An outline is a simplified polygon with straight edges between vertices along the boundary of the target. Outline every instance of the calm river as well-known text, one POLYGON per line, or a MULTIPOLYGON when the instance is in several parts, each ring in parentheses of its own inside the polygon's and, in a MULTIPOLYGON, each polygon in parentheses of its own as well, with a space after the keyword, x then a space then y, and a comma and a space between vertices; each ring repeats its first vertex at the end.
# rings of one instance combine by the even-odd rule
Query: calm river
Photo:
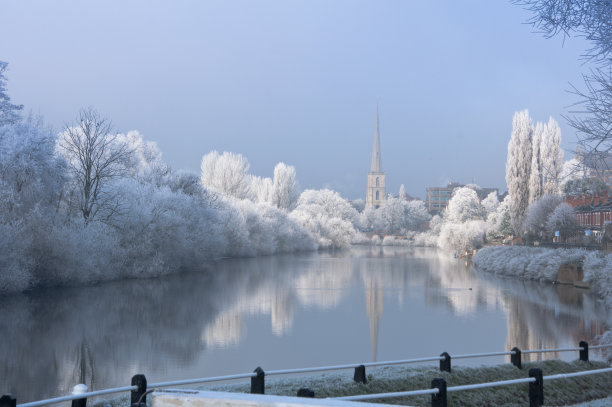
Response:
MULTIPOLYGON (((505 279, 474 272, 469 264, 431 248, 358 247, 343 251, 222 260, 211 264, 207 273, 180 274, 156 279, 114 282, 86 288, 51 289, 0 298, 0 370, 0 393, 12 393, 20 403, 69 393, 76 383, 86 383, 92 390, 129 385, 132 374, 144 373, 149 382, 250 372, 258 366, 268 370, 433 356, 445 351, 451 354, 503 351, 512 348, 573 347, 582 339, 589 341, 605 330, 606 311, 586 291, 568 287, 505 279)), ((503 363, 503 357, 455 361, 458 366, 503 363)), ((577 358, 577 353, 547 355, 568 360, 577 358)))

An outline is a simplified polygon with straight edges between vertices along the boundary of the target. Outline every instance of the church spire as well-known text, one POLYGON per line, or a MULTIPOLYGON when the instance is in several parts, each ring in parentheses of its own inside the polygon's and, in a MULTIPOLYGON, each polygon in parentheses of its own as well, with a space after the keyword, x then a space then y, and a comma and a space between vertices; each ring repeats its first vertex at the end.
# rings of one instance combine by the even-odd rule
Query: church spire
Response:
POLYGON ((374 144, 372 153, 371 172, 381 172, 381 160, 380 145, 379 122, 379 113, 378 104, 377 102, 376 123, 375 133, 374 140, 374 144))

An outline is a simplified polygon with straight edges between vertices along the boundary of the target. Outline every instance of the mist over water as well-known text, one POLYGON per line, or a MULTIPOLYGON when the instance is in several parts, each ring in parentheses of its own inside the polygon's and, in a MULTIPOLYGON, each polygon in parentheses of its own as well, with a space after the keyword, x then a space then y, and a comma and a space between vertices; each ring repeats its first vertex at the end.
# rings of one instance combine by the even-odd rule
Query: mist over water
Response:
MULTIPOLYGON (((120 281, 91 287, 48 289, 0 298, 0 332, 4 341, 0 349, 0 383, 3 393, 12 393, 20 403, 69 393, 76 383, 86 383, 92 390, 128 385, 133 374, 142 373, 152 382, 249 372, 259 366, 266 370, 434 356, 446 351, 451 354, 504 351, 516 346, 522 349, 573 347, 581 340, 590 341, 605 330, 606 311, 586 290, 507 279, 474 272, 471 265, 432 248, 355 247, 341 251, 220 260, 209 264, 207 273, 187 273, 154 279, 120 281)), ((505 363, 503 357, 454 361, 458 366, 505 363)), ((577 359, 575 353, 545 354, 547 358, 577 359)), ((523 355, 525 361, 540 356, 523 355)))

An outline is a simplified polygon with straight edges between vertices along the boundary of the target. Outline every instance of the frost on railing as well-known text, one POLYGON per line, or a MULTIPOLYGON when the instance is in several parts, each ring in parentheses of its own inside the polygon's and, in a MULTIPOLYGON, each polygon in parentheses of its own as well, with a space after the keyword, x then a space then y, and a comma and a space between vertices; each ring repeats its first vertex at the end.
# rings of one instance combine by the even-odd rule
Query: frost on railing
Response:
MULTIPOLYGON (((163 387, 179 386, 251 378, 251 394, 265 394, 265 376, 317 372, 335 370, 354 369, 354 381, 367 384, 366 367, 373 367, 438 361, 440 371, 451 372, 451 359, 461 359, 498 356, 510 356, 510 363, 522 370, 522 354, 554 352, 579 352, 580 361, 589 361, 589 349, 600 349, 612 347, 612 344, 591 346, 582 340, 577 348, 568 348, 521 350, 516 347, 509 351, 453 355, 444 352, 438 356, 377 362, 347 364, 295 369, 273 370, 265 372, 260 366, 250 373, 162 382, 148 384, 144 375, 140 374, 133 376, 130 386, 88 392, 87 385, 77 384, 70 395, 43 400, 19 404, 13 396, 6 394, 0 398, 0 407, 36 407, 68 401, 72 401, 72 407, 86 407, 87 398, 123 392, 131 392, 131 407, 145 407, 147 394, 163 387)), ((431 389, 416 390, 405 392, 340 397, 339 400, 362 400, 432 394, 432 406, 446 406, 446 393, 480 388, 502 386, 528 382, 530 386, 530 401, 533 387, 533 394, 543 394, 542 380, 553 380, 595 374, 612 372, 612 368, 546 376, 542 377, 542 370, 533 368, 529 372, 530 378, 448 387, 443 379, 433 379, 431 389)), ((303 387, 298 392, 298 397, 314 397, 314 391, 303 387)), ((539 406, 542 404, 534 404, 530 406, 539 406)))

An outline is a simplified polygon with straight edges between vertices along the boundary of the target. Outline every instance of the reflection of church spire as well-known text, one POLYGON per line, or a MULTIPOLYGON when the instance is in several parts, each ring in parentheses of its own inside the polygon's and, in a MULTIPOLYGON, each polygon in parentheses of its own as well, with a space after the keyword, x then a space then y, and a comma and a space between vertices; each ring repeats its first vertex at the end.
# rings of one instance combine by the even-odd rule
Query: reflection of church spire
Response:
POLYGON ((372 352, 372 361, 377 361, 377 356, 378 336, 379 330, 379 322, 383 312, 384 297, 384 293, 382 289, 380 289, 377 281, 373 279, 370 279, 365 282, 366 312, 369 319, 371 348, 372 352))

